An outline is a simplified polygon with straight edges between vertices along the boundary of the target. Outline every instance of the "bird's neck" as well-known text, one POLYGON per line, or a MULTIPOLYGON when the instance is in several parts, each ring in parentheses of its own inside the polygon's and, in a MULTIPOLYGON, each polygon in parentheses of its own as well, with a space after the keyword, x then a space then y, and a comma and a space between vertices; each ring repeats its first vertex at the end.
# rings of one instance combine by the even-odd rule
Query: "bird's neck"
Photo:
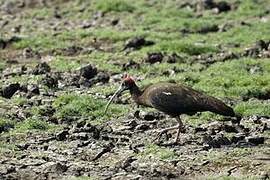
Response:
POLYGON ((137 103, 139 103, 139 98, 142 94, 142 92, 136 84, 133 84, 135 85, 130 88, 130 93, 132 97, 135 101, 137 103))

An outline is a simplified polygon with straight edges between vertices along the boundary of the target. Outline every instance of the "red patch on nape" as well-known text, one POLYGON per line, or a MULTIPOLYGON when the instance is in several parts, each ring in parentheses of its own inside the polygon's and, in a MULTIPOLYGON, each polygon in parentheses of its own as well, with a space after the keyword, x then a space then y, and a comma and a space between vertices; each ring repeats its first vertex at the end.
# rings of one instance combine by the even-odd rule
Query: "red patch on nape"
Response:
POLYGON ((123 78, 123 82, 124 81, 131 83, 134 82, 133 78, 130 76, 126 74, 125 74, 123 78))

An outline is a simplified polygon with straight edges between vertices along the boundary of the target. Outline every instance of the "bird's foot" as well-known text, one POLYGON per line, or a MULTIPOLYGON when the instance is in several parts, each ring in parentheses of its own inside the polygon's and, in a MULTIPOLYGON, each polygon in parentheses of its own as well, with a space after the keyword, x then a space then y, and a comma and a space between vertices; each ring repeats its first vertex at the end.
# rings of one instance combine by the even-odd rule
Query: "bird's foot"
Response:
POLYGON ((157 136, 154 141, 160 140, 163 134, 167 133, 168 131, 178 129, 179 128, 178 124, 177 126, 170 127, 168 128, 162 129, 158 132, 157 136))
POLYGON ((156 141, 158 140, 159 141, 164 133, 167 133, 169 131, 167 129, 163 129, 161 130, 157 133, 157 137, 153 140, 156 141))

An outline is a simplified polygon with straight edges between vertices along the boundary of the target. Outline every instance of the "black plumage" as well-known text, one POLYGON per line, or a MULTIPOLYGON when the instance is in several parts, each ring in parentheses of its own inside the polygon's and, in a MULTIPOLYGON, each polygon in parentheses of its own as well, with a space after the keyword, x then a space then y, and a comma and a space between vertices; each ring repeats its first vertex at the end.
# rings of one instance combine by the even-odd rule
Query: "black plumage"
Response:
POLYGON ((193 115, 198 112, 209 111, 221 115, 234 117, 236 115, 233 109, 225 104, 220 100, 216 98, 202 93, 189 87, 172 83, 158 83, 147 86, 144 90, 140 90, 133 79, 127 76, 123 81, 120 87, 108 103, 105 111, 106 111, 113 98, 121 93, 126 90, 129 90, 133 100, 139 105, 147 106, 148 107, 152 107, 171 116, 176 118, 178 122, 178 126, 174 127, 167 128, 162 131, 163 132, 173 129, 178 129, 176 140, 176 142, 179 138, 179 134, 182 129, 183 131, 183 125, 181 120, 179 116, 183 114, 193 115))

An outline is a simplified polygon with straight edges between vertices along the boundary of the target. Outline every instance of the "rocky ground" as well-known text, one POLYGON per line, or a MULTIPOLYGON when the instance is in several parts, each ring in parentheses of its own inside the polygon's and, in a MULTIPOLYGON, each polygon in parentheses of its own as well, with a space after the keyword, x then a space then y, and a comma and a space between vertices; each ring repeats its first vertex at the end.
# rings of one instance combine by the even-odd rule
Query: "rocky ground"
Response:
POLYGON ((131 1, 117 0, 112 3, 108 1, 56 1, 18 0, 6 1, 0 0, 0 88, 0 179, 161 179, 270 179, 270 62, 269 12, 270 8, 267 1, 167 1, 163 3, 154 0, 146 1, 131 1), (186 131, 180 135, 180 143, 173 143, 176 132, 168 132, 157 138, 159 130, 176 124, 175 120, 155 110, 141 107, 137 108, 128 95, 117 98, 106 116, 103 112, 107 101, 116 89, 125 73, 132 74, 140 85, 162 81, 172 81, 189 85, 194 88, 217 97, 233 107, 235 111, 243 115, 240 124, 234 119, 207 113, 199 113, 193 116, 183 116, 186 131))

